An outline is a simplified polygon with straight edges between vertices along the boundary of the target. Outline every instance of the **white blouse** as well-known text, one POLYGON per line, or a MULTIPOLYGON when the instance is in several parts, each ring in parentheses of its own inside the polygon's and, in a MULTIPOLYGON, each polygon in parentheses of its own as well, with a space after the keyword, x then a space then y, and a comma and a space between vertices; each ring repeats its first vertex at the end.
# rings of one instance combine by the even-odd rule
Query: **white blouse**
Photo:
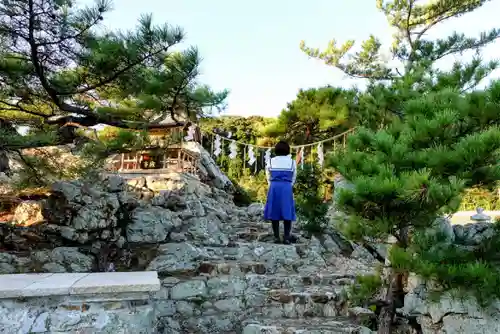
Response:
POLYGON ((292 181, 292 185, 294 185, 296 180, 297 172, 296 164, 295 160, 292 159, 290 155, 286 155, 288 156, 278 156, 271 158, 270 164, 266 167, 266 176, 268 184, 270 184, 271 180, 271 170, 274 169, 289 170, 293 171, 292 181))

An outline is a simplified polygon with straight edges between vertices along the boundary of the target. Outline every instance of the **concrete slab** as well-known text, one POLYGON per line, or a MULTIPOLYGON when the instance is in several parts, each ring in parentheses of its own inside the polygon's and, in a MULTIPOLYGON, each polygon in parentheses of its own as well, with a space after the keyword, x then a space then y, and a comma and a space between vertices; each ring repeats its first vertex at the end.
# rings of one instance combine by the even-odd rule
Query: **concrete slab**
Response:
POLYGON ((34 273, 32 274, 12 274, 0 275, 0 298, 14 298, 23 297, 23 291, 26 287, 53 275, 54 274, 48 273, 34 273))
POLYGON ((59 295, 69 295, 70 289, 76 282, 85 277, 89 275, 89 273, 56 273, 48 277, 38 281, 24 288, 22 291, 24 297, 54 296, 59 295))
POLYGON ((144 271, 142 272, 121 272, 99 273, 92 273, 79 280, 71 287, 70 292, 71 295, 79 294, 106 293, 146 292, 160 291, 160 282, 156 271, 144 271))

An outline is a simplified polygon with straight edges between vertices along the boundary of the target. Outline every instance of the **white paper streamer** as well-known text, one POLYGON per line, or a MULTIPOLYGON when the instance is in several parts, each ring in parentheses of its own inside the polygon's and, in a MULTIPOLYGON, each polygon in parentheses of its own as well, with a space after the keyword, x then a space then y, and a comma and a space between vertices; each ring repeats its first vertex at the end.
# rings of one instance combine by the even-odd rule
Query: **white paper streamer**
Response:
POLYGON ((256 159, 254 153, 254 149, 252 145, 249 145, 248 148, 248 163, 249 165, 253 165, 255 163, 256 159))
POLYGON ((324 161, 324 160, 323 144, 319 143, 317 147, 317 151, 318 163, 320 167, 323 167, 324 161))
POLYGON ((264 159, 265 157, 265 162, 266 168, 270 166, 271 156, 271 149, 267 149, 265 153, 264 159))
POLYGON ((214 150, 213 154, 217 157, 221 154, 221 137, 218 135, 217 134, 214 143, 214 150))
POLYGON ((238 149, 237 145, 235 141, 232 141, 229 147, 230 148, 230 152, 229 156, 231 159, 235 159, 237 156, 238 149))
POLYGON ((196 129, 196 125, 194 124, 188 127, 187 135, 184 138, 185 141, 190 141, 194 139, 194 137, 196 129))

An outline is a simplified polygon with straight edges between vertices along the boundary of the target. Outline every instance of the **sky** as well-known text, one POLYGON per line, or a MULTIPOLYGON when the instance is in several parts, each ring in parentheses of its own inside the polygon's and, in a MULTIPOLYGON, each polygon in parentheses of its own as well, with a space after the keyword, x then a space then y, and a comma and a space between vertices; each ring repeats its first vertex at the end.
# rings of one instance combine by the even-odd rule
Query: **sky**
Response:
MULTIPOLYGON (((362 82, 348 78, 338 70, 327 66, 318 60, 308 58, 299 48, 300 41, 305 40, 308 46, 323 48, 333 37, 340 42, 351 39, 361 42, 372 33, 389 45, 392 33, 384 17, 376 8, 376 0, 311 0, 305 1, 263 0, 241 1, 217 0, 208 1, 198 0, 116 0, 113 11, 105 16, 104 25, 110 29, 133 29, 141 13, 153 13, 154 23, 167 23, 180 26, 186 31, 185 45, 197 46, 203 59, 201 67, 202 73, 199 80, 216 90, 229 89, 228 105, 223 114, 247 116, 253 115, 276 116, 296 95, 298 90, 328 85, 349 87, 353 85, 363 86, 362 82)), ((495 27, 495 13, 500 13, 500 1, 492 1, 476 11, 438 26, 430 33, 430 37, 445 37, 455 30, 475 37, 481 32, 495 27)), ((500 54, 500 46, 498 41, 484 49, 484 59, 492 59, 500 54)), ((440 66, 445 67, 452 63, 448 57, 440 66)), ((92 0, 79 0, 79 4, 90 4, 92 0)))

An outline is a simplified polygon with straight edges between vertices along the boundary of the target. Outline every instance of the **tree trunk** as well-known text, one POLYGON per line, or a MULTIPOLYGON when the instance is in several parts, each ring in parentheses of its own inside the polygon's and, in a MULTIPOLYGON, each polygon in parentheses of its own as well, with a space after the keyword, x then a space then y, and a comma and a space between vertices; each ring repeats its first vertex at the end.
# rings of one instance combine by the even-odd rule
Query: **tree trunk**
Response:
POLYGON ((0 172, 8 174, 10 171, 9 165, 9 161, 7 155, 5 151, 0 151, 0 172))
MULTIPOLYGON (((379 317, 379 325, 378 334, 392 334, 392 326, 396 309, 396 300, 404 299, 404 279, 403 274, 399 272, 395 272, 393 268, 389 266, 387 269, 387 274, 388 288, 384 300, 386 304, 382 308, 379 317)), ((398 241, 395 246, 405 250, 408 246, 409 238, 409 229, 407 225, 400 228, 398 232, 398 241)), ((390 264, 388 261, 385 265, 390 264)))
POLYGON ((379 334, 392 334, 392 326, 393 320, 395 313, 395 291, 397 288, 398 282, 398 278, 399 274, 395 273, 393 269, 389 269, 389 283, 386 294, 384 300, 387 305, 383 306, 380 313, 378 322, 379 328, 377 332, 379 334))

